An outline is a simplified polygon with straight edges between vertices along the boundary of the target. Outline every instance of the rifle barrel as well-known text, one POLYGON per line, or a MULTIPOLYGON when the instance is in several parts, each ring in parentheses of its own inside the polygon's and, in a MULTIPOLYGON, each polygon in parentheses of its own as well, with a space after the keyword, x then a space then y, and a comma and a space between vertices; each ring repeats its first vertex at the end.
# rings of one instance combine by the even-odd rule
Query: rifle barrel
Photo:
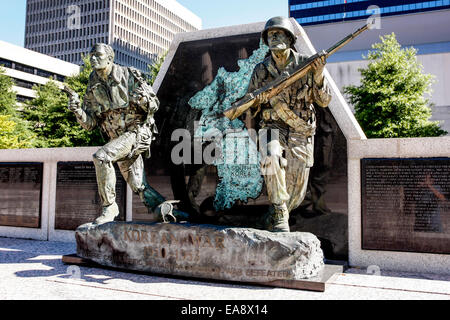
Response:
MULTIPOLYGON (((254 105, 255 100, 257 95, 262 92, 266 92, 270 90, 276 95, 280 91, 291 84, 291 82, 296 82, 289 79, 293 77, 296 78, 300 75, 302 75, 304 71, 309 70, 314 59, 321 56, 318 52, 316 54, 310 57, 306 64, 292 74, 291 77, 284 79, 278 79, 271 83, 257 90, 251 95, 247 95, 232 104, 232 107, 224 111, 223 115, 227 117, 231 120, 234 120, 249 108, 254 105)), ((325 55, 327 58, 354 39, 360 34, 370 28, 370 23, 368 23, 357 30, 353 33, 349 35, 325 51, 325 55)))
POLYGON ((340 41, 327 50, 327 57, 331 56, 333 54, 341 48, 347 44, 355 38, 360 34, 370 28, 370 24, 368 22, 367 24, 357 30, 353 33, 349 35, 345 38, 340 41))

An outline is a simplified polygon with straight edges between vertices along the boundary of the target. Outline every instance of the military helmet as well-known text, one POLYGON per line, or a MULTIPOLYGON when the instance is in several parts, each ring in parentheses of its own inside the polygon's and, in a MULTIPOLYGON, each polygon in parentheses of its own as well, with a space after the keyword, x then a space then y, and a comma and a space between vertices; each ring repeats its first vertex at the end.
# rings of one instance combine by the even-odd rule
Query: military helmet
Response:
POLYGON ((294 35, 294 31, 291 23, 288 18, 281 16, 277 16, 279 17, 275 17, 268 20, 262 33, 262 38, 265 44, 268 45, 267 36, 268 31, 272 29, 281 29, 286 32, 286 33, 291 39, 291 46, 295 45, 296 40, 296 36, 294 35))

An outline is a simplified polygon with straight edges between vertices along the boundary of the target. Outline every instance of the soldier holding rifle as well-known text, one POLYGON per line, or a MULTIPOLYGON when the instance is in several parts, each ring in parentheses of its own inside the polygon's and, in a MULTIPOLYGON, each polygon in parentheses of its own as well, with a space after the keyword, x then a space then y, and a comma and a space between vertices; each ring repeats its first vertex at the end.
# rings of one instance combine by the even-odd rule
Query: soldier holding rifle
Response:
POLYGON ((316 128, 315 106, 326 108, 331 100, 331 94, 323 74, 326 59, 366 30, 370 29, 374 21, 368 23, 326 50, 309 57, 295 52, 292 48, 296 41, 292 26, 288 18, 276 17, 268 21, 262 33, 262 39, 269 47, 270 53, 266 59, 255 67, 247 93, 243 98, 235 102, 231 108, 225 110, 223 114, 231 120, 234 120, 250 108, 257 108, 254 117, 258 117, 262 132, 260 132, 260 145, 263 158, 261 166, 266 185, 271 206, 263 221, 263 228, 276 232, 289 232, 289 213, 300 205, 305 196, 310 169, 313 165, 314 139, 316 128))
MULTIPOLYGON (((264 228, 276 232, 289 232, 289 213, 300 205, 305 196, 310 170, 313 165, 314 137, 316 126, 315 107, 327 107, 331 99, 331 94, 323 74, 325 63, 324 54, 313 61, 311 71, 275 96, 270 98, 267 92, 259 93, 253 106, 257 109, 255 113, 265 137, 261 139, 263 151, 262 170, 271 206, 268 213, 264 217, 264 228)), ((264 61, 255 67, 248 90, 249 94, 270 83, 284 74, 288 74, 305 62, 309 57, 298 53, 292 49, 296 39, 289 19, 282 17, 275 17, 268 21, 262 34, 263 41, 269 46, 270 54, 264 61)))

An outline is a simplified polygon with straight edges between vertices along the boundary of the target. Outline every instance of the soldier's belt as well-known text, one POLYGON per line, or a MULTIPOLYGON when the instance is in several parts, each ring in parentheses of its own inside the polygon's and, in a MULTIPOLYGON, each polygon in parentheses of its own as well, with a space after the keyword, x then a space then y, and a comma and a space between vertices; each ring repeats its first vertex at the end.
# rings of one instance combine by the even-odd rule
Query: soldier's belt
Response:
POLYGON ((313 125, 309 124, 304 120, 297 115, 284 103, 276 103, 273 107, 274 111, 279 118, 290 127, 294 129, 297 132, 301 132, 307 136, 311 136, 315 134, 315 129, 313 125))
MULTIPOLYGON (((278 114, 275 110, 271 109, 266 109, 262 111, 262 119, 266 122, 275 121, 281 121, 283 122, 278 114)), ((297 115, 297 114, 294 110, 294 113, 301 118, 301 120, 305 121, 306 122, 305 118, 309 119, 311 116, 311 112, 308 110, 302 110, 300 115, 297 115)))

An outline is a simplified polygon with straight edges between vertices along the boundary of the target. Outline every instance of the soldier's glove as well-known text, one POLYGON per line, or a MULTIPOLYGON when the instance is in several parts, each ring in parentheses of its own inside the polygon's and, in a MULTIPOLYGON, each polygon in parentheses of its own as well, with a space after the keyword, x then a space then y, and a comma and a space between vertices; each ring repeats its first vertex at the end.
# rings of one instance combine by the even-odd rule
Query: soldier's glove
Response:
POLYGON ((80 108, 80 104, 81 105, 79 98, 75 99, 70 98, 69 101, 68 105, 68 109, 73 112, 77 112, 80 108))
POLYGON ((314 78, 317 83, 321 83, 323 79, 323 73, 326 63, 326 55, 321 55, 321 56, 314 60, 314 62, 312 63, 314 78))
POLYGON ((81 105, 80 98, 79 100, 79 95, 72 89, 69 86, 65 85, 64 85, 62 89, 67 95, 69 100, 68 103, 68 109, 73 112, 75 112, 79 110, 81 105))
POLYGON ((263 104, 267 104, 269 101, 268 92, 263 92, 259 94, 254 98, 256 99, 254 105, 255 107, 259 106, 263 104))

